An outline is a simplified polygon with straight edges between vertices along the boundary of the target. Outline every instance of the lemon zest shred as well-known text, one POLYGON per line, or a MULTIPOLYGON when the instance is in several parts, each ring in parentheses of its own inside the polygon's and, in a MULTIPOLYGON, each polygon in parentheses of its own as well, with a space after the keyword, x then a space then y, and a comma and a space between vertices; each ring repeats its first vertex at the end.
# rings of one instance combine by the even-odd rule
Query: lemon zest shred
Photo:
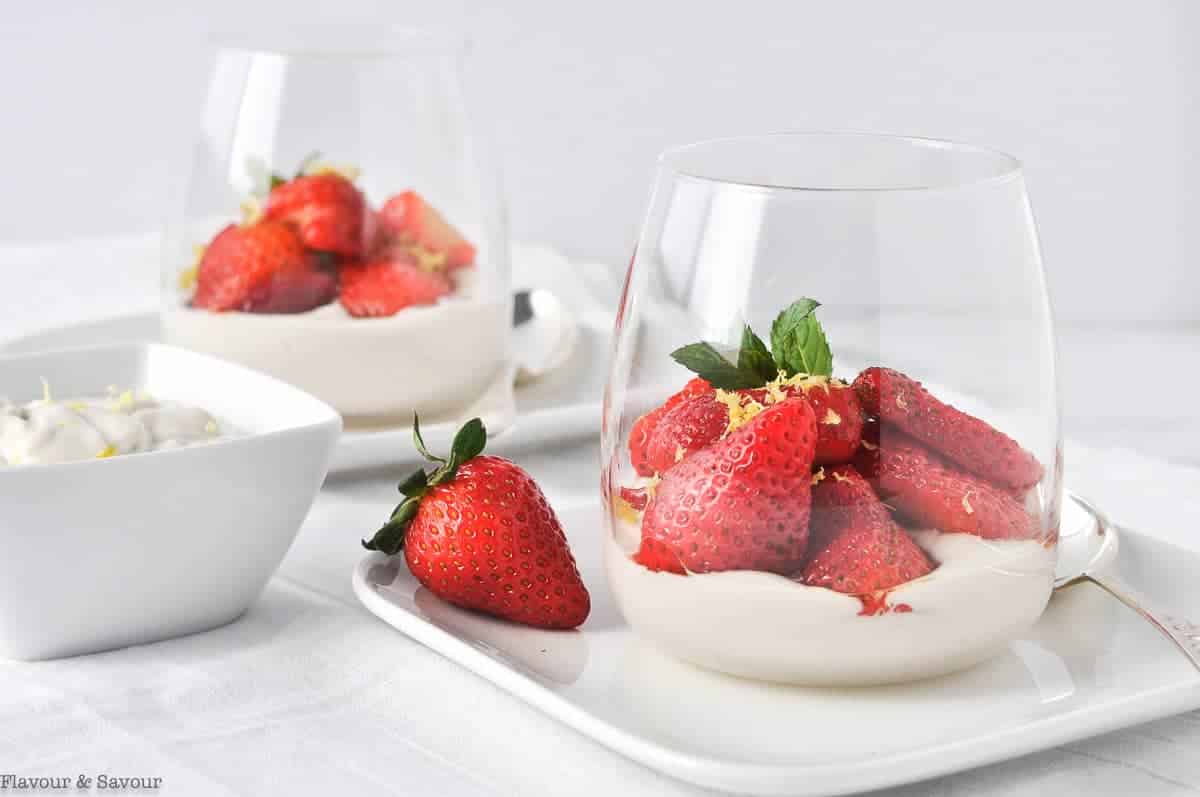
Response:
POLYGON ((619 520, 631 524, 637 523, 640 519, 640 513, 627 501, 618 495, 614 501, 614 512, 619 520))
POLYGON ((352 164, 339 164, 327 161, 316 161, 307 165, 303 170, 304 176, 317 176, 329 174, 340 176, 352 182, 356 181, 362 175, 362 168, 352 164))
POLYGON ((40 379, 42 386, 42 401, 45 403, 51 403, 52 399, 50 386, 48 381, 45 377, 41 377, 40 379))
POLYGON ((969 500, 970 493, 969 491, 964 494, 961 501, 963 508, 968 515, 974 514, 974 509, 969 500))
POLYGON ((840 482, 844 482, 848 480, 847 477, 835 471, 830 474, 833 476, 834 480, 840 482))
POLYGON ((434 252, 418 245, 413 245, 407 249, 416 260, 418 267, 422 270, 428 272, 436 272, 444 270, 446 265, 446 254, 443 252, 434 252))
POLYGON ((214 420, 209 420, 205 425, 204 430, 210 437, 216 437, 219 433, 219 428, 214 420))
POLYGON ((818 484, 825 479, 826 475, 825 468, 821 466, 813 473, 811 482, 813 486, 818 484))
POLYGON ((727 406, 729 416, 726 429, 723 436, 727 436, 750 421, 765 409, 764 405, 739 393, 717 389, 715 396, 715 400, 727 406))
POLYGON ((826 414, 822 420, 822 425, 841 425, 842 420, 841 416, 836 413, 832 408, 827 408, 826 414))
POLYGON ((861 442, 862 447, 867 450, 873 451, 878 450, 879 446, 865 439, 864 438, 861 442))
POLYGON ((103 459, 112 457, 118 452, 114 445, 106 445, 100 452, 96 454, 96 459, 103 459))

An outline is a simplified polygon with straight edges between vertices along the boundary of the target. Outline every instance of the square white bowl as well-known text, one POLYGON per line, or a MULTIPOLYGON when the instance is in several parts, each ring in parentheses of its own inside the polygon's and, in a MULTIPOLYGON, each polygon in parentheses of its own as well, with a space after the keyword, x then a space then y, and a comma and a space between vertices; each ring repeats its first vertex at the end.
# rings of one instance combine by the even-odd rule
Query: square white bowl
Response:
POLYGON ((201 445, 75 463, 0 467, 0 656, 29 660, 55 658, 149 642, 215 628, 240 616, 260 593, 290 547, 324 479, 342 424, 340 416, 325 403, 279 380, 215 358, 164 345, 130 344, 0 358, 0 396, 20 402, 40 396, 44 378, 58 398, 104 395, 108 385, 146 390, 156 398, 179 400, 208 410, 231 436, 201 445))

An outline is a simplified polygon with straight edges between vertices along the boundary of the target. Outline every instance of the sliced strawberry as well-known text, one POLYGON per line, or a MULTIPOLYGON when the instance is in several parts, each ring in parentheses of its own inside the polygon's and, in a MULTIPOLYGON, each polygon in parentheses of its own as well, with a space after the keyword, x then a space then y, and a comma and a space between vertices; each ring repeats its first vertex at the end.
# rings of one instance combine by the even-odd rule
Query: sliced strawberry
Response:
POLYGON ((800 568, 807 547, 812 462, 816 438, 816 424, 809 403, 794 398, 768 408, 733 433, 665 471, 643 516, 641 544, 633 559, 651 570, 700 573, 743 569, 792 574, 800 568))
POLYGON ((249 312, 263 314, 291 314, 305 312, 329 303, 336 298, 338 290, 337 278, 332 272, 317 268, 311 269, 278 272, 263 286, 252 295, 245 309, 249 312))
POLYGON ((922 443, 932 447, 962 467, 1002 487, 1008 488, 1029 487, 1041 480, 1043 470, 1039 462, 1016 442, 984 421, 944 403, 933 396, 918 382, 895 370, 873 366, 863 371, 854 381, 854 387, 865 411, 898 428, 922 443))
POLYGON ((663 417, 673 408, 688 397, 712 392, 712 386, 702 378, 694 377, 682 389, 668 398, 663 404, 641 417, 634 423, 629 436, 630 459, 635 470, 639 475, 646 476, 654 475, 655 471, 649 464, 647 447, 656 427, 663 417))
POLYGON ((805 584, 859 596, 888 590, 928 574, 934 567, 927 556, 895 521, 864 478, 850 465, 840 465, 831 469, 812 489, 809 555, 801 575, 805 584))
POLYGON ((391 316, 409 306, 430 305, 451 292, 452 286, 447 277, 439 272, 428 272, 409 262, 392 259, 372 261, 366 264, 350 263, 339 266, 340 302, 349 314, 356 317, 376 317, 391 316))
POLYGON ((366 202, 361 192, 345 177, 335 173, 323 173, 318 175, 300 176, 272 188, 265 210, 265 218, 288 223, 294 227, 306 247, 315 250, 356 257, 363 253, 373 231, 368 228, 366 202))
POLYGON ((445 268, 451 270, 471 265, 475 262, 476 251, 474 246, 464 238, 460 232, 446 221, 441 214, 414 191, 406 191, 389 198, 379 212, 380 223, 393 239, 404 245, 418 247, 428 253, 445 257, 445 268))
POLYGON ((669 410, 662 416, 646 446, 646 465, 656 473, 662 473, 689 455, 713 443, 725 433, 729 423, 729 407, 717 400, 715 392, 709 391, 685 399, 669 410))
POLYGON ((859 448, 864 417, 855 392, 843 381, 821 377, 809 377, 766 387, 727 391, 706 391, 685 400, 657 417, 652 433, 647 434, 643 458, 639 460, 642 475, 660 473, 695 452, 709 445, 768 406, 791 397, 800 397, 812 406, 817 422, 817 442, 815 463, 820 465, 848 462, 859 448))
POLYGON ((313 266, 308 253, 294 231, 284 223, 261 221, 249 226, 229 225, 219 232, 206 248, 197 269, 196 290, 191 303, 193 307, 212 311, 251 310, 270 290, 270 283, 277 275, 312 271, 313 266))
POLYGON ((622 486, 619 490, 619 496, 623 500, 634 510, 639 512, 644 510, 649 500, 649 491, 645 488, 637 488, 626 486, 622 486))
POLYGON ((966 533, 989 539, 1032 539, 1041 536, 1038 521, 1008 492, 943 460, 938 455, 900 432, 884 427, 878 444, 869 439, 877 434, 873 426, 868 428, 867 441, 855 460, 855 465, 872 483, 881 497, 903 515, 922 525, 949 533, 966 533))

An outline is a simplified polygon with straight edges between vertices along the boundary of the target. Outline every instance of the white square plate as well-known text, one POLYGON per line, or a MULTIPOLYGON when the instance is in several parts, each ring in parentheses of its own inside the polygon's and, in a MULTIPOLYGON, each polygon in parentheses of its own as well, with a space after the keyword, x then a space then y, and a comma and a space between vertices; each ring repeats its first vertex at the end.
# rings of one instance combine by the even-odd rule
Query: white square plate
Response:
MULTIPOLYGON (((623 621, 606 586, 601 557, 601 509, 591 504, 559 513, 593 598, 593 614, 578 632, 551 632, 519 627, 457 609, 437 599, 414 580, 401 561, 376 554, 365 556, 353 574, 353 588, 364 605, 387 623, 601 743, 652 768, 702 786, 749 793, 815 795, 843 794, 917 781, 1010 758, 1200 707, 1200 674, 1146 622, 1090 584, 1058 593, 1037 627, 998 658, 961 674, 904 685, 864 689, 807 689, 739 680, 678 663, 638 640, 623 621)), ((1166 609, 1200 607, 1200 556, 1130 531, 1122 531, 1121 572, 1166 609)), ((1064 513, 1064 541, 1086 519, 1064 513)))

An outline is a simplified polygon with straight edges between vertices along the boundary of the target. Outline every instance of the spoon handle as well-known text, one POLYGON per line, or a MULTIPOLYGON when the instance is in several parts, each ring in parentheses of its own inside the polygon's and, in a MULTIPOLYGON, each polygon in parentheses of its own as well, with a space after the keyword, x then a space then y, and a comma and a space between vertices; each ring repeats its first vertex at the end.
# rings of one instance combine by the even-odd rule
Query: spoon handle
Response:
POLYGON ((1141 615, 1178 646, 1199 672, 1200 670, 1200 625, 1154 608, 1148 599, 1114 575, 1089 572, 1083 576, 1141 615))

